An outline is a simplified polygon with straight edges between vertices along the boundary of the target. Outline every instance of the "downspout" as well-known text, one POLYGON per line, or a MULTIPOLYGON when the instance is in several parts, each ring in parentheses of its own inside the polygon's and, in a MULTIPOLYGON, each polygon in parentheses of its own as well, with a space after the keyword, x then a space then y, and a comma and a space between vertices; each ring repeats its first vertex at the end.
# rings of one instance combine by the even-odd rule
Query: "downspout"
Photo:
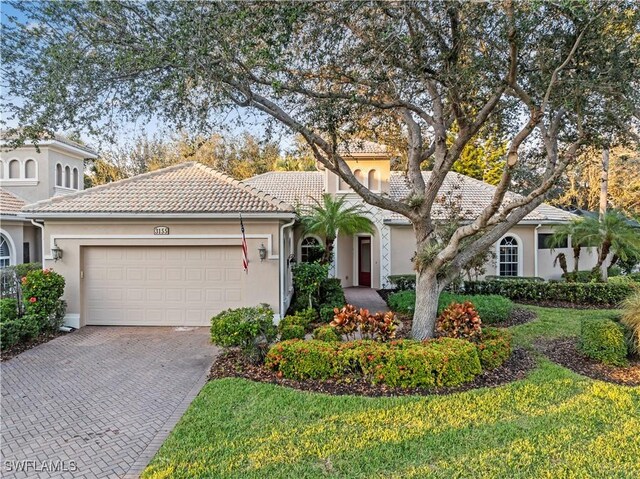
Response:
POLYGON ((538 230, 542 225, 543 224, 539 224, 535 227, 534 232, 534 277, 538 278, 538 269, 539 271, 538 258, 539 253, 538 244, 538 230))
POLYGON ((35 226, 41 229, 41 256, 42 270, 46 269, 45 266, 45 244, 44 225, 41 224, 37 222, 33 219, 30 219, 31 223, 35 226))
POLYGON ((296 221, 295 217, 291 222, 281 225, 279 238, 280 240, 279 252, 280 270, 280 304, 279 319, 281 320, 286 313, 285 308, 286 281, 285 280, 286 273, 288 266, 288 257, 285 257, 284 250, 285 252, 285 240, 284 233, 285 229, 294 225, 296 221))

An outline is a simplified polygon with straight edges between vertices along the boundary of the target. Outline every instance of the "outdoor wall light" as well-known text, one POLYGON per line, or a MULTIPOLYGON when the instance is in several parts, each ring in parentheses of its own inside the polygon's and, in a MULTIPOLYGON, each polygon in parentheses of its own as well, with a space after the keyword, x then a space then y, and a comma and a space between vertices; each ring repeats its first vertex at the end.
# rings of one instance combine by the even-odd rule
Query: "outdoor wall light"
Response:
POLYGON ((51 249, 51 253, 55 263, 57 261, 62 259, 63 255, 63 250, 57 246, 58 245, 54 243, 54 245, 51 249))
POLYGON ((267 255, 267 251, 265 246, 262 243, 258 249, 259 255, 260 260, 263 261, 266 259, 267 255))

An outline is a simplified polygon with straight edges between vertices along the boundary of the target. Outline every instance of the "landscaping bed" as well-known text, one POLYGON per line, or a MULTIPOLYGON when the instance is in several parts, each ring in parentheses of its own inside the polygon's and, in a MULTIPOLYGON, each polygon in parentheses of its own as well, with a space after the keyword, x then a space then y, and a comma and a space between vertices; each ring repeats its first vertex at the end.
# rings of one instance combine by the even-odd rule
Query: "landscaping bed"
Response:
POLYGON ((630 360, 628 366, 616 366, 604 364, 601 362, 591 359, 584 355, 578 348, 578 340, 575 338, 560 338, 549 340, 539 340, 534 343, 535 347, 550 359, 555 362, 579 374, 595 379, 628 386, 640 386, 640 360, 636 359, 630 360))
POLYGON ((7 361, 15 357, 23 352, 50 341, 56 338, 71 333, 69 332, 64 332, 59 330, 54 332, 49 331, 42 334, 32 340, 15 344, 12 346, 0 351, 0 362, 7 361))
POLYGON ((247 379, 258 382, 275 384, 299 390, 316 392, 333 395, 354 395, 374 397, 414 395, 441 395, 487 387, 495 387, 524 378, 536 365, 534 358, 524 349, 516 348, 507 361, 497 368, 483 372, 471 381, 456 387, 426 388, 394 388, 381 384, 372 385, 367 379, 357 376, 350 376, 339 379, 313 380, 294 380, 278 377, 278 373, 262 365, 252 364, 240 350, 231 350, 218 356, 211 369, 209 379, 211 380, 234 377, 247 379))

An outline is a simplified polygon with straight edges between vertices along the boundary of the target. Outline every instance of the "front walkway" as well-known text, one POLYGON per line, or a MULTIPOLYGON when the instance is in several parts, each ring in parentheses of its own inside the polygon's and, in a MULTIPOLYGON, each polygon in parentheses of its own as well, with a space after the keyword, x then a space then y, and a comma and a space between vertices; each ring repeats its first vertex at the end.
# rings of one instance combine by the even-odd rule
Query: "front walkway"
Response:
POLYGON ((369 288, 354 287, 344 288, 344 291, 347 303, 355 306, 359 308, 363 308, 367 309, 372 313, 380 311, 388 311, 389 309, 385 301, 380 296, 375 289, 369 288))
POLYGON ((2 434, 0 476, 4 478, 49 477, 95 478, 138 477, 203 385, 216 351, 209 343, 208 328, 200 328, 120 327, 86 327, 25 352, 1 365, 2 409, 2 434), (28 468, 28 472, 15 472, 17 467, 28 468))

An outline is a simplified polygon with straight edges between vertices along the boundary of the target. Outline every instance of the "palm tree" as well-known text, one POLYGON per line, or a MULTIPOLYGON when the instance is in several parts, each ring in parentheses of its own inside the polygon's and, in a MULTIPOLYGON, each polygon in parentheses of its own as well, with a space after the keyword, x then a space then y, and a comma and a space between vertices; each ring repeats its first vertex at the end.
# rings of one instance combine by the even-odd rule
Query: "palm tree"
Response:
POLYGON ((592 271, 595 275, 599 273, 607 257, 612 254, 611 266, 619 259, 624 261, 633 256, 640 254, 640 231, 630 223, 628 219, 621 213, 614 210, 605 213, 601 221, 596 215, 585 216, 557 229, 551 240, 552 246, 562 243, 569 233, 572 237, 572 245, 574 249, 575 267, 573 271, 577 271, 577 263, 580 247, 598 245, 598 260, 592 271))
POLYGON ((339 232, 346 235, 353 235, 359 233, 367 233, 374 234, 375 229, 371 220, 364 216, 362 206, 357 204, 350 206, 345 205, 346 197, 334 197, 330 194, 324 193, 321 200, 314 199, 315 204, 310 207, 310 211, 302 216, 301 220, 306 234, 314 234, 325 238, 325 250, 322 262, 327 263, 331 260, 335 240, 339 232))
MULTIPOLYGON (((563 224, 555 228, 553 234, 549 240, 548 246, 553 250, 554 249, 562 247, 568 243, 570 236, 573 253, 574 263, 574 267, 573 271, 576 272, 579 270, 579 262, 582 245, 576 238, 580 236, 579 228, 581 227, 579 219, 569 223, 563 224)), ((566 265, 566 258, 564 253, 559 253, 554 262, 555 267, 556 262, 560 262, 561 267, 566 277, 568 273, 566 265)))

